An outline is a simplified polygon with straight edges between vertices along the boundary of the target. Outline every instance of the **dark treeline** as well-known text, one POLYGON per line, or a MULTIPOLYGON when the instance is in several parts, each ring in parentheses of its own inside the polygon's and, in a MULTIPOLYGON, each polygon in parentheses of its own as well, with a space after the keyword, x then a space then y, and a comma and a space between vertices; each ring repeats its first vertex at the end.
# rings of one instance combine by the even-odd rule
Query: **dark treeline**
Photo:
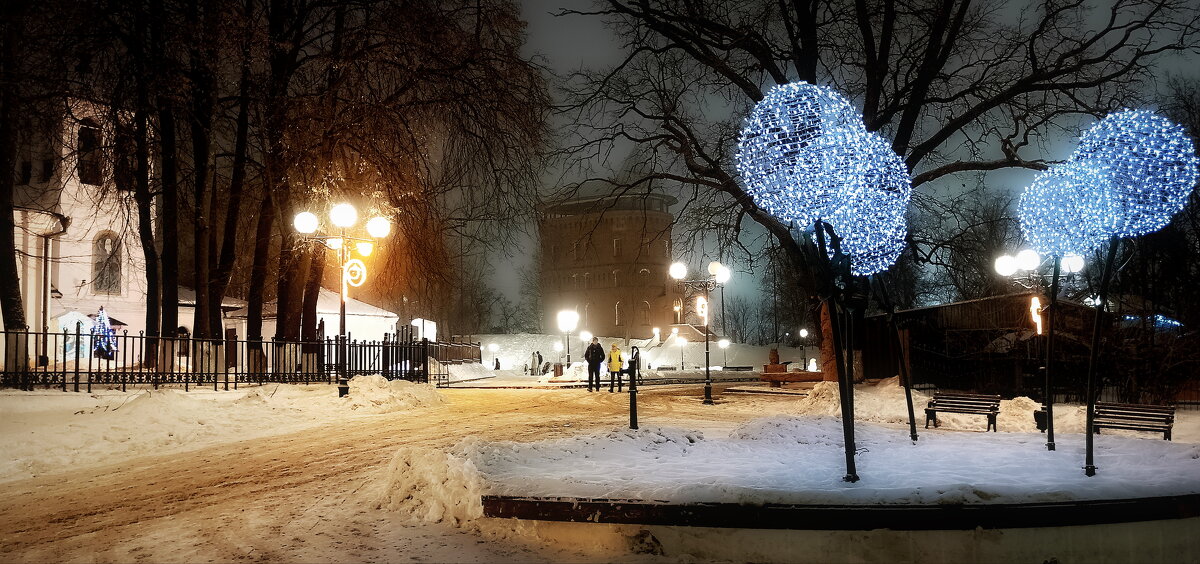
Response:
MULTIPOLYGON (((315 336, 317 293, 323 284, 336 289, 341 274, 334 253, 297 235, 291 225, 294 214, 308 209, 324 219, 331 204, 350 200, 363 218, 381 214, 391 219, 392 233, 368 259, 374 276, 361 297, 406 316, 438 317, 455 332, 474 332, 469 304, 478 288, 450 266, 462 263, 460 255, 499 244, 507 232, 501 222, 532 212, 549 100, 540 69, 519 55, 525 31, 516 6, 504 0, 420 1, 198 0, 132 1, 48 0, 4 3, 3 88, 0 97, 0 170, 13 170, 20 127, 7 116, 40 114, 47 121, 74 119, 81 104, 103 112, 102 149, 106 186, 132 194, 128 222, 141 242, 148 290, 146 324, 149 336, 169 334, 180 324, 177 307, 179 285, 196 289, 195 337, 218 337, 222 327, 220 304, 227 295, 249 301, 248 338, 315 336), (263 335, 264 310, 277 318, 276 335, 263 335)), ((2 294, 6 327, 22 326, 19 287, 11 287, 12 225, 0 226, 2 294)), ((0 208, 0 215, 12 222, 11 174, 2 174, 0 208)))

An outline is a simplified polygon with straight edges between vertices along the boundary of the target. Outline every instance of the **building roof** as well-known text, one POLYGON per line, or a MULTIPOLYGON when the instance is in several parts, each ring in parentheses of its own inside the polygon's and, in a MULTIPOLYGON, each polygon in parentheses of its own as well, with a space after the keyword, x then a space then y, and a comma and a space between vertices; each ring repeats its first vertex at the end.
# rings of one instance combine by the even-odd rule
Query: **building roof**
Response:
MULTIPOLYGON (((196 293, 194 289, 182 285, 178 287, 178 302, 179 306, 192 307, 196 306, 196 293)), ((222 309, 235 309, 247 307, 248 302, 244 300, 228 296, 224 296, 221 305, 222 309)))

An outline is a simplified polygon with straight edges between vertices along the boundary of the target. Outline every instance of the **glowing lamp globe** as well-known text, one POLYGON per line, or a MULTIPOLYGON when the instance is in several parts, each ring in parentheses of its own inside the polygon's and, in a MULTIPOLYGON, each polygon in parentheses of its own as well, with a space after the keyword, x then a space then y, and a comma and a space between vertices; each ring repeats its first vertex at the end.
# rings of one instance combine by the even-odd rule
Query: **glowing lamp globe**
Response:
POLYGON ((669 266, 669 275, 676 280, 681 280, 685 278, 687 274, 687 266, 681 262, 675 262, 669 266))
POLYGON ((1100 246, 1115 233, 1121 221, 1122 213, 1110 176, 1100 167, 1084 162, 1071 161, 1039 173, 1020 198, 1017 210, 1020 226, 1025 238, 1036 251, 1052 256, 1064 256, 1068 254, 1084 254, 1100 246))
POLYGON ((385 238, 390 232, 390 222, 384 217, 377 216, 370 219, 366 224, 366 229, 371 236, 375 238, 385 238))
POLYGON ((1069 273, 1077 273, 1083 270, 1085 263, 1084 258, 1077 254, 1067 254, 1061 258, 1061 267, 1064 272, 1069 273))
POLYGON ((677 340, 677 344, 681 347, 685 346, 688 342, 688 339, 685 337, 678 337, 677 340))
POLYGON ((325 240, 325 244, 332 250, 340 250, 342 247, 344 242, 341 237, 333 237, 325 240))
POLYGON ((799 335, 802 339, 808 337, 809 333, 807 329, 802 329, 799 331, 799 335))
POLYGON ((723 349, 727 349, 730 345, 730 340, 728 339, 719 339, 718 344, 719 348, 723 349))
POLYGON ((362 256, 367 257, 372 254, 374 245, 370 242, 366 241, 361 241, 356 243, 355 247, 358 253, 362 256))
POLYGON ((579 319, 579 313, 573 310, 562 310, 557 315, 557 323, 560 331, 568 333, 574 331, 577 326, 579 319))
POLYGON ((493 353, 497 351, 499 347, 497 343, 492 343, 488 345, 488 350, 493 353))
POLYGON ((1016 258, 1010 255, 1002 255, 995 260, 994 265, 995 271, 1001 276, 1007 277, 1015 274, 1018 269, 1016 258))
POLYGON ((1120 236, 1136 236, 1159 230, 1169 222, 1172 216, 1183 208, 1200 175, 1200 160, 1196 157, 1194 145, 1182 127, 1161 116, 1147 110, 1122 110, 1105 117, 1082 136, 1079 146, 1072 156, 1072 160, 1096 167, 1112 184, 1085 191, 1084 196, 1112 198, 1116 202, 1118 219, 1113 227, 1113 234, 1120 236))
POLYGON ((579 337, 584 342, 590 342, 593 336, 591 332, 585 330, 580 332, 579 337))
POLYGON ((1019 252, 1018 253, 1015 258, 1017 268, 1021 270, 1035 270, 1039 265, 1041 261, 1040 255, 1035 251, 1031 249, 1026 249, 1019 252))
POLYGON ((293 224, 296 230, 303 234, 312 234, 319 228, 319 221, 316 215, 310 212, 302 212, 295 215, 293 224))
POLYGON ((333 207, 329 213, 331 222, 336 226, 342 228, 347 228, 353 226, 357 220, 357 211, 350 203, 342 203, 333 207))

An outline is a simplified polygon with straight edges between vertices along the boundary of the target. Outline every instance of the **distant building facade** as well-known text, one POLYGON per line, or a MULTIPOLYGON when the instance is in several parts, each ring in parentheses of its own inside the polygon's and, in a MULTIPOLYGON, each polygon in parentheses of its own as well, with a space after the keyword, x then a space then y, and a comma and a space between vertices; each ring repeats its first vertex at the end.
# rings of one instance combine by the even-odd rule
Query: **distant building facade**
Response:
POLYGON ((539 222, 541 253, 540 279, 545 328, 557 332, 556 314, 563 309, 575 309, 580 315, 579 329, 601 336, 631 338, 650 338, 655 327, 666 331, 677 319, 683 296, 667 272, 672 259, 671 232, 673 217, 668 209, 676 200, 670 195, 644 193, 579 197, 549 204, 543 208, 539 222))

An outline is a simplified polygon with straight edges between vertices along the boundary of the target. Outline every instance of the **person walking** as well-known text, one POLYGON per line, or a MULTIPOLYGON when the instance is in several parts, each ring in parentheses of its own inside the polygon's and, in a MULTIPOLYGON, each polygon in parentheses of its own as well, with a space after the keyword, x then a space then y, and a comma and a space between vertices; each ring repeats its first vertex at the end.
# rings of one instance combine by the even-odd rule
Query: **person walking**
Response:
POLYGON ((584 354, 584 358, 588 365, 588 391, 600 391, 600 368, 605 358, 605 353, 597 338, 593 337, 584 354))
POLYGON ((624 360, 622 353, 615 341, 611 346, 608 356, 608 366, 610 374, 610 393, 614 392, 614 382, 617 386, 617 391, 621 391, 621 377, 622 367, 624 360))

